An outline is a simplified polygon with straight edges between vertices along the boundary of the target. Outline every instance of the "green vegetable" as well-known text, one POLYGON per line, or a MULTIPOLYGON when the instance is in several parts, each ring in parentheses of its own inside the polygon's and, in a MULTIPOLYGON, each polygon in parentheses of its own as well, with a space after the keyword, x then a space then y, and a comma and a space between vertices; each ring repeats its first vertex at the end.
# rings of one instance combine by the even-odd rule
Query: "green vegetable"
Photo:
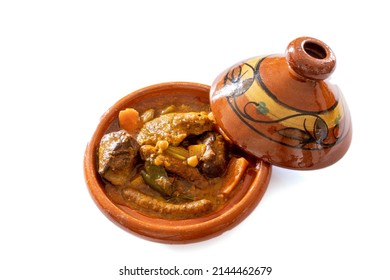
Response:
POLYGON ((174 112, 176 110, 176 106, 175 105, 171 105, 167 107, 161 111, 161 115, 162 115, 174 112))
POLYGON ((146 184, 148 185, 153 189, 157 191, 164 196, 171 196, 173 192, 173 188, 172 184, 169 180, 166 170, 162 166, 158 166, 153 164, 149 161, 145 161, 145 171, 143 170, 141 171, 141 175, 146 184))
POLYGON ((189 157, 189 153, 188 150, 183 147, 179 146, 173 146, 171 145, 164 151, 173 157, 178 159, 181 160, 185 160, 189 157))
POLYGON ((148 109, 150 110, 145 111, 140 117, 143 123, 145 123, 153 119, 154 118, 155 110, 153 109, 148 109))

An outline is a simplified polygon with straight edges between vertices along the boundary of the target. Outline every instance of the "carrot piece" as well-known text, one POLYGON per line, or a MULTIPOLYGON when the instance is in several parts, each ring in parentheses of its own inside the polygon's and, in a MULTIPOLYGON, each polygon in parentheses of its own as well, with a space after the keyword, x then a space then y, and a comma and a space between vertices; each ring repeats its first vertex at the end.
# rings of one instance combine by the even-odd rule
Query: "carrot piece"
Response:
POLYGON ((227 197, 240 182, 244 175, 248 165, 248 161, 244 158, 242 157, 238 158, 234 157, 229 161, 228 168, 226 176, 224 181, 224 185, 220 192, 222 194, 227 197))
POLYGON ((121 128, 125 130, 129 133, 132 133, 138 129, 140 125, 140 119, 139 112, 136 110, 132 108, 127 108, 127 109, 120 111, 118 116, 119 120, 119 124, 121 128))

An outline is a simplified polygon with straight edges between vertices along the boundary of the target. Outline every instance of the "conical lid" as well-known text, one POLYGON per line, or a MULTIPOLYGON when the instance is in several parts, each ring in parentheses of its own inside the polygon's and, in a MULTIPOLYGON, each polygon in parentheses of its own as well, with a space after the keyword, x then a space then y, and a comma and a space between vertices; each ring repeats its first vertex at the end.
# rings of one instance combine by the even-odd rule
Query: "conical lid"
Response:
POLYGON ((291 42, 286 49, 285 55, 267 55, 251 58, 236 64, 224 71, 217 77, 212 85, 210 93, 211 108, 220 128, 229 139, 247 152, 272 164, 293 169, 316 169, 328 166, 339 160, 347 151, 351 141, 352 129, 349 111, 339 88, 331 84, 327 79, 335 69, 336 59, 332 50, 322 41, 308 37, 300 37, 291 42))

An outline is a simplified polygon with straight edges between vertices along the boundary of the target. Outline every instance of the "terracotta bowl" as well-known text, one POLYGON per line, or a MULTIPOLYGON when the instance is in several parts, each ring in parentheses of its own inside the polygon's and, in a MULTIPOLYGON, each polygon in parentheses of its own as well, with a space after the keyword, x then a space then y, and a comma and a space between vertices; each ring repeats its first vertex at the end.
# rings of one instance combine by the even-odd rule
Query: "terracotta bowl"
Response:
POLYGON ((168 220, 146 216, 130 208, 114 204, 107 196, 105 192, 105 187, 97 171, 97 150, 101 139, 107 130, 117 119, 119 111, 129 107, 134 107, 154 98, 163 96, 167 98, 167 102, 173 98, 183 99, 183 103, 193 98, 209 104, 209 97, 210 87, 202 84, 181 82, 173 82, 150 86, 134 92, 122 98, 109 109, 102 117, 86 149, 84 159, 84 173, 87 186, 93 199, 102 212, 112 221, 125 230, 147 239, 164 243, 186 243, 198 241, 214 237, 235 226, 248 216, 261 199, 268 185, 271 172, 271 167, 268 163, 258 160, 253 168, 246 175, 241 186, 229 199, 223 208, 201 217, 183 220, 168 220))

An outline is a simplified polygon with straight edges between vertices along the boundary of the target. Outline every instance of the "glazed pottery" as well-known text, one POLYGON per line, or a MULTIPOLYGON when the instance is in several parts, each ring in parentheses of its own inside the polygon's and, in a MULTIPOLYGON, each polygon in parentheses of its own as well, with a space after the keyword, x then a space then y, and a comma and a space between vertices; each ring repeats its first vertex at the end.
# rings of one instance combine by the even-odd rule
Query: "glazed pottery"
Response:
POLYGON ((103 115, 86 149, 84 159, 84 172, 87 185, 93 199, 104 214, 111 220, 126 230, 147 239, 167 243, 189 243, 214 237, 233 227, 250 214, 262 197, 267 187, 271 172, 271 165, 300 170, 319 169, 335 163, 346 153, 350 145, 352 134, 351 118, 347 105, 339 88, 329 82, 328 78, 335 69, 336 61, 333 51, 323 42, 309 37, 302 37, 290 42, 284 55, 267 55, 251 58, 236 64, 221 73, 215 80, 211 87, 196 83, 174 82, 155 85, 144 88, 127 95, 116 103, 103 115), (107 189, 97 170, 97 152, 102 136, 118 125, 118 115, 121 110, 131 107, 137 110, 140 105, 162 97, 168 101, 175 99, 181 104, 189 104, 194 101, 209 104, 216 122, 216 127, 229 142, 241 149, 245 157, 252 160, 252 167, 247 170, 239 186, 220 209, 200 217, 178 220, 172 220, 147 216, 128 206, 123 206, 113 202, 107 195, 107 189))
POLYGON ((236 225, 250 214, 262 197, 267 187, 272 167, 267 163, 259 159, 251 170, 247 172, 239 189, 228 200, 222 209, 201 217, 182 220, 168 220, 146 216, 128 207, 117 205, 107 197, 104 184, 97 171, 97 151, 102 137, 113 123, 117 122, 119 111, 131 107, 136 107, 140 104, 161 96, 166 97, 167 101, 177 98, 185 103, 195 99, 208 104, 210 87, 202 84, 173 82, 151 86, 134 92, 124 97, 111 107, 102 117, 86 149, 84 159, 84 172, 87 185, 91 195, 98 207, 107 217, 125 230, 151 240, 166 243, 187 243, 207 239, 220 234, 236 225))
POLYGON ((221 129, 230 139, 244 150, 260 159, 279 166, 294 169, 316 169, 328 166, 339 160, 348 150, 351 140, 352 130, 350 114, 346 103, 338 87, 330 83, 327 79, 335 69, 336 59, 332 50, 322 41, 308 37, 302 37, 293 41, 288 45, 285 55, 268 55, 251 58, 236 64, 224 71, 217 77, 212 85, 210 96, 211 102, 211 108, 217 122, 221 129))

